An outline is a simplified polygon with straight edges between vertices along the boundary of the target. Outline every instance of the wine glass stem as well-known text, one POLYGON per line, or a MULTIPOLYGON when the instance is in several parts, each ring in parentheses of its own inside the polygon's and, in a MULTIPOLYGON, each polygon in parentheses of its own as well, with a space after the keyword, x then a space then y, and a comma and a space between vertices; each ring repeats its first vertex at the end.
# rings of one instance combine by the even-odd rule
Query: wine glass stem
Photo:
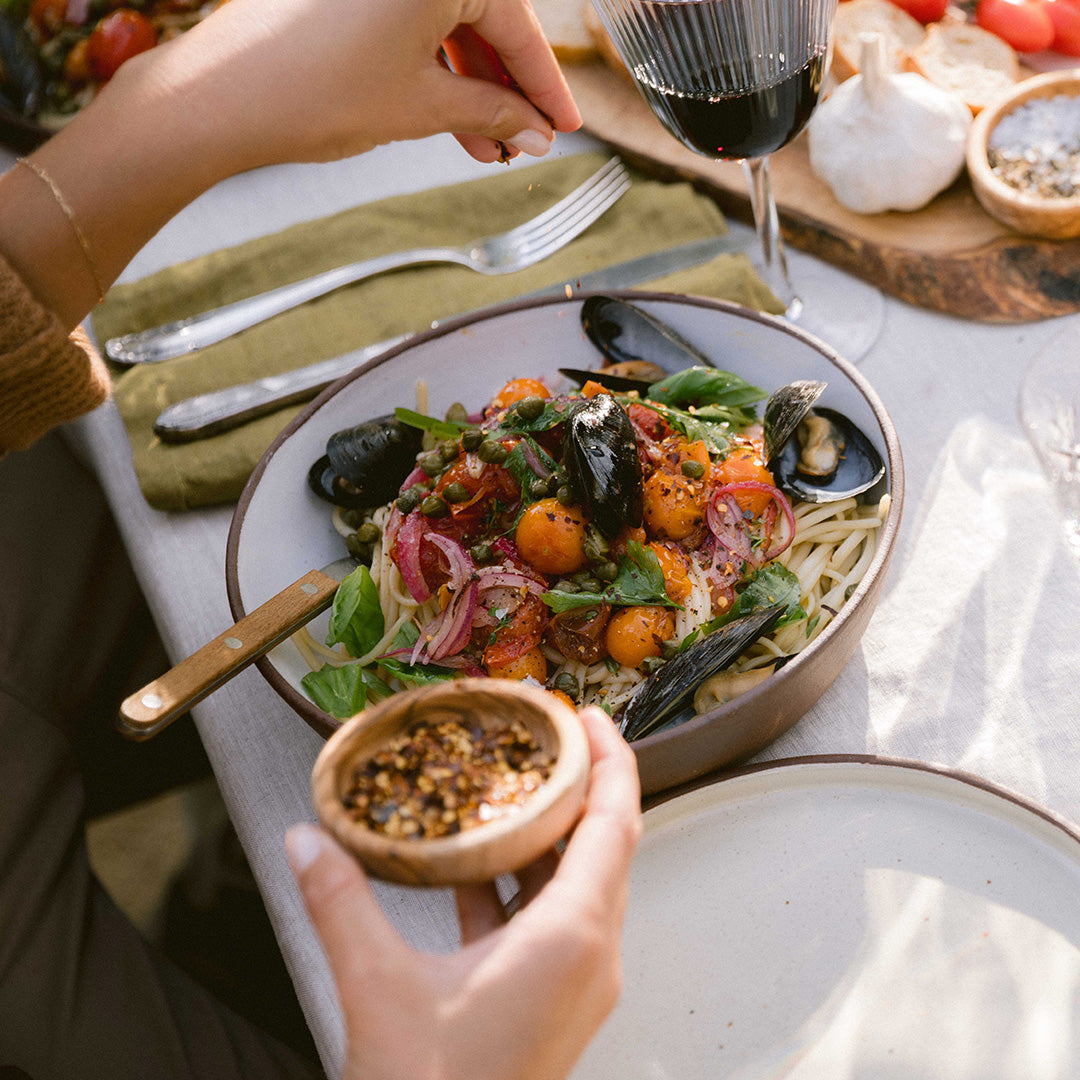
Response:
POLYGON ((787 318, 796 319, 803 305, 793 290, 788 273, 776 206, 771 187, 768 156, 741 160, 749 189, 754 220, 761 251, 761 263, 759 270, 765 283, 784 306, 787 318))

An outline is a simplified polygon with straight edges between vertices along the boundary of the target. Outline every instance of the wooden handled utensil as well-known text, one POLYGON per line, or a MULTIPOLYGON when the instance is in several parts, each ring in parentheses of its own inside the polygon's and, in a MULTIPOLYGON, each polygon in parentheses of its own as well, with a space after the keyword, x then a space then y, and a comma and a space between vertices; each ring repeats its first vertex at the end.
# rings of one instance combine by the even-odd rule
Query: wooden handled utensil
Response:
POLYGON ((321 570, 311 570, 168 671, 128 697, 120 706, 118 725, 124 735, 136 741, 145 740, 162 730, 194 705, 331 605, 341 581, 359 564, 349 557, 333 563, 321 570))

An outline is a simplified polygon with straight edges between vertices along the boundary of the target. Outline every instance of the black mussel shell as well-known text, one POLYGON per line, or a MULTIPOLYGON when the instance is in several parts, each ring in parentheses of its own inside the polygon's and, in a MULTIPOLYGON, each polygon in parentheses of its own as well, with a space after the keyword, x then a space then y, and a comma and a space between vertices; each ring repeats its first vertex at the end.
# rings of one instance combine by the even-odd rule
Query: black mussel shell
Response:
POLYGON ((771 631, 785 611, 784 605, 777 604, 734 620, 678 653, 645 682, 625 707, 620 718, 620 729, 627 742, 641 738, 673 722, 686 712, 699 685, 706 679, 728 667, 758 639, 771 631))
POLYGON ((575 410, 567 422, 563 439, 563 460, 569 486, 575 502, 584 509, 603 536, 612 539, 627 525, 634 527, 641 525, 643 509, 643 479, 634 430, 626 411, 609 395, 600 393, 575 410))
POLYGON ((776 458, 791 439, 799 425, 826 387, 826 382, 804 380, 785 385, 771 394, 766 404, 763 416, 763 429, 766 460, 770 462, 776 458))
POLYGON ((367 501, 361 491, 337 474, 328 456, 324 455, 311 466, 308 475, 308 486, 320 497, 337 506, 360 509, 375 505, 367 501))
POLYGON ((582 305, 581 322, 586 335, 612 364, 633 361, 648 361, 671 373, 696 365, 715 366, 712 361, 670 327, 632 304, 612 297, 598 295, 587 298, 582 305))
POLYGON ((43 103, 44 83, 35 47, 25 29, 4 11, 0 11, 0 104, 26 118, 34 118, 43 103))
POLYGON ((384 504, 396 496, 402 483, 415 466, 421 448, 423 434, 419 429, 403 424, 392 415, 385 415, 340 431, 331 436, 326 445, 326 455, 314 464, 309 472, 309 484, 316 493, 338 505, 356 507, 372 507, 384 504))
POLYGON ((777 456, 770 462, 769 467, 779 487, 791 496, 807 502, 824 503, 862 495, 870 499, 885 475, 885 465, 880 455, 863 432, 848 418, 835 410, 819 407, 812 410, 814 415, 829 421, 844 448, 838 456, 834 470, 820 475, 812 475, 800 467, 801 448, 797 437, 790 437, 777 456))

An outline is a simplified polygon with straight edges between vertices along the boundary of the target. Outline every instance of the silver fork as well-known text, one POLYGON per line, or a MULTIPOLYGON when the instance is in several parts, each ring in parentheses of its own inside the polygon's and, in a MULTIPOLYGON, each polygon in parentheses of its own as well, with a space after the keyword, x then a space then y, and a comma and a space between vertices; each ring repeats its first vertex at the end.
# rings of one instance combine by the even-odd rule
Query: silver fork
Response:
POLYGON ((115 362, 126 364, 153 362, 179 356, 214 343, 305 302, 368 277, 409 266, 436 263, 455 263, 490 276, 514 272, 539 262, 563 247, 604 214, 631 186, 625 166, 616 156, 568 195, 540 215, 504 233, 484 238, 460 247, 436 247, 397 252, 351 264, 175 322, 108 340, 105 346, 106 355, 115 362))

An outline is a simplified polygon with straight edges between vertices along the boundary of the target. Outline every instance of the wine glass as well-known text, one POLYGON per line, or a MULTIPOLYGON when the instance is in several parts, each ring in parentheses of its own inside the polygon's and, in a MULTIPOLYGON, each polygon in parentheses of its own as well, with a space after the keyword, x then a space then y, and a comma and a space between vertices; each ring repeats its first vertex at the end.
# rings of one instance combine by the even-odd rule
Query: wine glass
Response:
POLYGON ((1023 378, 1019 396, 1019 412, 1022 425, 1056 498, 1063 517, 1069 550, 1080 560, 1080 340, 1073 329, 1059 336, 1037 355, 1023 378))
POLYGON ((791 286, 769 171, 769 155, 789 143, 805 126, 817 102, 826 72, 828 39, 837 0, 591 0, 645 101, 667 130, 690 149, 710 158, 740 161, 747 178, 756 231, 760 243, 759 268, 762 278, 785 307, 785 316, 818 333, 854 361, 867 350, 880 329, 881 293, 837 271, 827 286, 835 295, 822 298, 830 310, 812 311, 791 286), (879 324, 872 326, 876 297, 879 324))

